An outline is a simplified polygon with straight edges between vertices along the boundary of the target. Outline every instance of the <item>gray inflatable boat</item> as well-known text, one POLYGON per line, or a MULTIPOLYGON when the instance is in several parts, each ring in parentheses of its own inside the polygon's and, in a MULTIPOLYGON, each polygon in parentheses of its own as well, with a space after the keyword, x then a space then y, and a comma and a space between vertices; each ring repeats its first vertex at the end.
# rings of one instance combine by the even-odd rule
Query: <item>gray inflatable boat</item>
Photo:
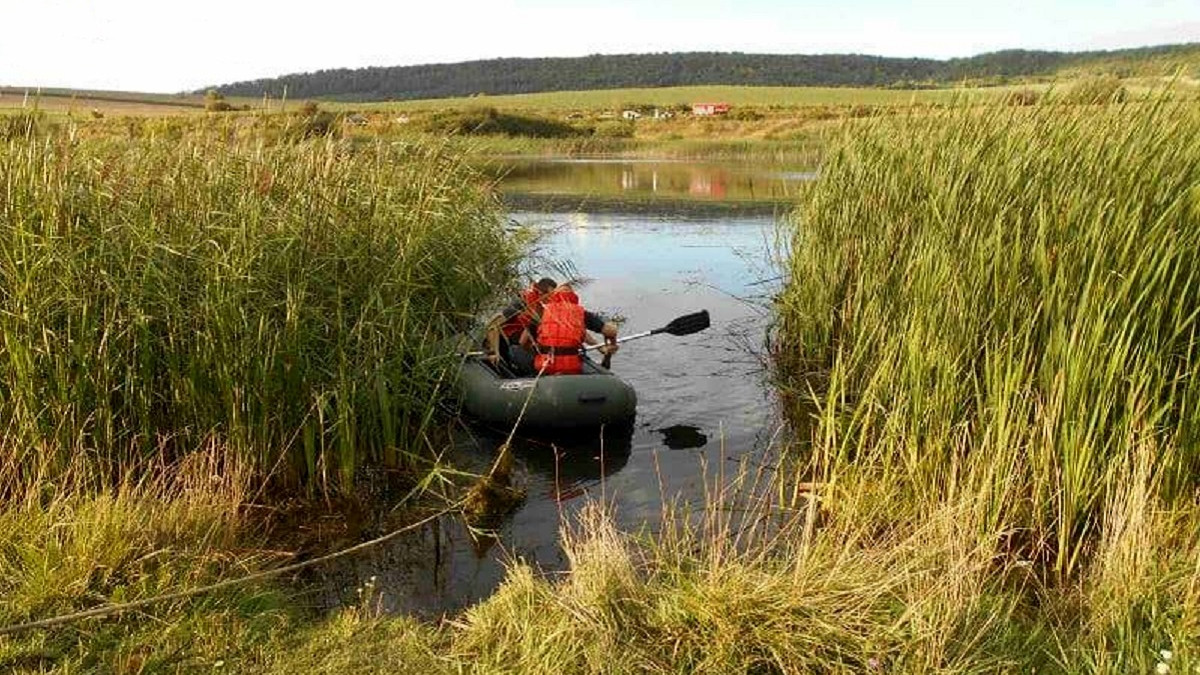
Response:
POLYGON ((457 381, 458 392, 464 408, 470 415, 487 424, 510 427, 520 418, 521 427, 562 430, 631 423, 636 411, 636 393, 630 385, 585 356, 582 374, 543 376, 539 378, 505 377, 484 360, 470 355, 462 363, 457 381))

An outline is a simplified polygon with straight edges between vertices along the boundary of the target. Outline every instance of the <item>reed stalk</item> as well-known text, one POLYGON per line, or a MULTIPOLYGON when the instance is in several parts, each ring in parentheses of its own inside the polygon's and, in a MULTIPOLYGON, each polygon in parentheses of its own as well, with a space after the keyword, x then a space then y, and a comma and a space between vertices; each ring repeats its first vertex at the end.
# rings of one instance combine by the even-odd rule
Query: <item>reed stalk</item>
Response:
POLYGON ((0 426, 5 430, 0 462, 12 474, 54 476, 82 453, 93 459, 96 471, 111 473, 157 452, 175 456, 215 442, 281 484, 323 489, 349 485, 356 471, 369 464, 396 464, 403 452, 418 449, 446 384, 447 359, 436 343, 467 325, 479 307, 510 279, 520 250, 504 232, 499 204, 470 170, 442 145, 348 145, 329 138, 297 143, 228 139, 220 134, 200 134, 178 142, 154 137, 131 141, 88 140, 64 133, 27 133, 0 140, 0 426))

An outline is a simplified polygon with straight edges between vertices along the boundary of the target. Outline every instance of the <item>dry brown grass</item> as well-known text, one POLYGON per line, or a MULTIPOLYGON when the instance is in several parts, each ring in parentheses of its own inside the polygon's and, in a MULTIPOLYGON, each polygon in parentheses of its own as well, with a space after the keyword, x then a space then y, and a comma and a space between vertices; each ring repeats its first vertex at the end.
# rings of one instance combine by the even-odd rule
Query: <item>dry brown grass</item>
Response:
POLYGON ((122 101, 82 96, 39 95, 32 93, 27 97, 22 93, 0 92, 0 114, 7 110, 17 111, 36 108, 44 112, 84 117, 92 116, 94 110, 104 116, 167 116, 203 114, 203 109, 193 105, 148 101, 122 101))

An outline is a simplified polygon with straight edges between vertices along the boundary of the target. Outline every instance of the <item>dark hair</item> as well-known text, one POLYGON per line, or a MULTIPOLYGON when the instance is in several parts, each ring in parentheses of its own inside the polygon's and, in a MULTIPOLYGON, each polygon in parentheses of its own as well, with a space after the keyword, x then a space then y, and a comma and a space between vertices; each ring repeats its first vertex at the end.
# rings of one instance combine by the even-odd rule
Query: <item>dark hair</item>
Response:
POLYGON ((545 294, 553 290, 557 287, 557 283, 552 278, 544 277, 537 281, 534 285, 538 290, 541 293, 545 294))

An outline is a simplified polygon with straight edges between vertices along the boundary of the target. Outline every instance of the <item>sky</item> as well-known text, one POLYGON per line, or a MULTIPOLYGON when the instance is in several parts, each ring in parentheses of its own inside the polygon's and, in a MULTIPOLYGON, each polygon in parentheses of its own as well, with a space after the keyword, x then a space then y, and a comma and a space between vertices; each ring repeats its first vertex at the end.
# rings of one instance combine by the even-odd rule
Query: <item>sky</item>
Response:
POLYGON ((331 68, 442 63, 491 58, 689 51, 731 51, 791 54, 844 53, 949 58, 1014 48, 1074 51, 1200 41, 1200 0, 649 0, 319 0, 203 0, 0 0, 0 86, 32 86, 173 93, 244 80, 331 68))

